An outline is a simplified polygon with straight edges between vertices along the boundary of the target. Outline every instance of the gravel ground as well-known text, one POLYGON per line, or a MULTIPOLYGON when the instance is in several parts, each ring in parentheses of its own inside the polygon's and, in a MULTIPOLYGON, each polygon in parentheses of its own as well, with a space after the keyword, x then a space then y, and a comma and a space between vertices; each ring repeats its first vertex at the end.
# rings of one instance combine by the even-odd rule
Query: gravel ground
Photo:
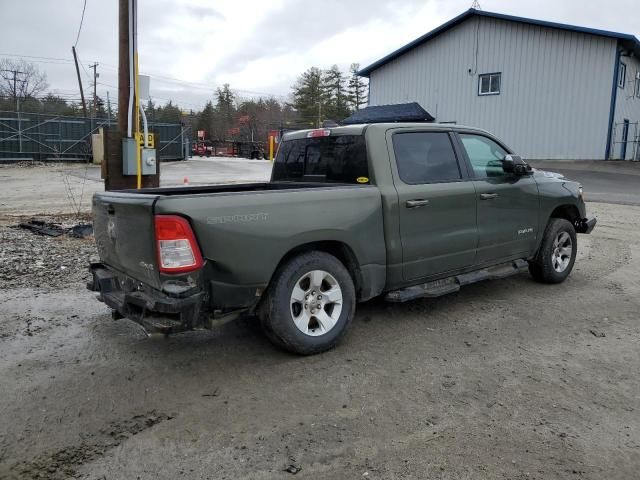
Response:
POLYGON ((146 337, 132 321, 112 321, 108 310, 84 288, 86 265, 94 251, 91 241, 43 237, 1 225, 0 288, 0 478, 169 479, 305 478, 322 479, 366 478, 371 479, 631 479, 640 471, 640 321, 640 254, 639 207, 589 203, 589 209, 600 217, 593 235, 579 237, 579 255, 574 272, 563 285, 538 285, 526 275, 468 286, 453 295, 396 305, 375 300, 360 306, 350 334, 339 347, 320 356, 300 358, 277 351, 264 339, 252 318, 244 318, 209 332, 189 332, 167 338, 146 337))
MULTIPOLYGON (((59 289, 85 282, 89 279, 86 259, 98 256, 93 237, 82 239, 74 238, 64 235, 57 237, 51 237, 43 235, 37 235, 30 231, 16 226, 21 221, 29 222, 30 218, 24 218, 11 226, 0 227, 0 237, 2 241, 0 248, 0 289, 19 288, 36 288, 46 290, 59 289)), ((58 224, 64 227, 73 223, 69 217, 50 217, 46 220, 58 224)))
MULTIPOLYGON (((92 194, 105 190, 100 176, 100 167, 96 165, 74 163, 70 164, 50 163, 44 164, 40 162, 24 163, 17 165, 0 165, 0 183, 4 192, 11 194, 0 196, 0 216, 45 215, 52 215, 90 212, 92 194)), ((272 165, 270 161, 216 157, 204 158, 192 157, 189 161, 165 162, 161 164, 161 186, 181 186, 186 178, 191 185, 269 181, 272 165)))

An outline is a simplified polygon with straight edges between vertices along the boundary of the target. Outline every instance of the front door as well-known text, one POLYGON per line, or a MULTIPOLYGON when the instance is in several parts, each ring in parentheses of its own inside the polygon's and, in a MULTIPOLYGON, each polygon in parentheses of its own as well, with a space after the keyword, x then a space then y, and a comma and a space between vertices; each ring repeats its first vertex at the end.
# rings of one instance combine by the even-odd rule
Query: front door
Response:
POLYGON ((535 247, 537 235, 542 234, 539 230, 538 220, 539 202, 537 184, 531 175, 521 176, 505 173, 502 166, 502 161, 508 152, 494 140, 484 135, 460 132, 459 137, 474 177, 474 183, 477 196, 477 222, 479 239, 475 263, 479 265, 494 263, 500 260, 529 256, 535 247))
POLYGON ((403 256, 403 279, 415 280, 471 266, 474 260, 477 240, 476 219, 476 196, 473 182, 464 181, 462 163, 458 161, 452 144, 453 138, 449 132, 404 130, 389 131, 388 140, 394 173, 394 182, 398 194, 400 231, 403 256))

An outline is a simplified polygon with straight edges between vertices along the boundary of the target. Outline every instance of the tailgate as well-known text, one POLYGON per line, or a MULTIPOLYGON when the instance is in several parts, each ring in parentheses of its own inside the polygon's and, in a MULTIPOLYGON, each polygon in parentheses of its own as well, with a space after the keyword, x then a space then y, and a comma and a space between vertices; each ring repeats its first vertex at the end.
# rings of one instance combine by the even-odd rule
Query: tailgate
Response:
POLYGON ((95 237, 99 254, 103 263, 111 267, 155 288, 160 288, 155 243, 153 206, 158 196, 145 194, 105 192, 94 194, 92 208, 95 237))

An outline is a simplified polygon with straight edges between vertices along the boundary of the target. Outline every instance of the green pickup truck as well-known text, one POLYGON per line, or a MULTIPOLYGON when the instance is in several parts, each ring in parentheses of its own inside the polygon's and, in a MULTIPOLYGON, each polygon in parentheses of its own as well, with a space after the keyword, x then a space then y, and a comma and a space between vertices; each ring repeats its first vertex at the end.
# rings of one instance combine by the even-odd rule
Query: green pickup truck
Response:
POLYGON ((572 271, 577 251, 576 233, 590 233, 597 220, 587 216, 581 186, 556 174, 534 170, 497 138, 482 130, 462 126, 418 123, 379 123, 286 133, 279 147, 269 183, 164 188, 98 193, 93 198, 94 229, 101 262, 90 265, 93 277, 88 286, 113 312, 114 318, 129 317, 150 332, 168 333, 211 327, 245 312, 256 313, 267 336, 279 347, 301 354, 314 354, 333 347, 345 333, 354 315, 356 304, 381 295, 393 303, 458 291, 462 285, 487 279, 501 278, 528 269, 535 281, 561 283, 572 271))

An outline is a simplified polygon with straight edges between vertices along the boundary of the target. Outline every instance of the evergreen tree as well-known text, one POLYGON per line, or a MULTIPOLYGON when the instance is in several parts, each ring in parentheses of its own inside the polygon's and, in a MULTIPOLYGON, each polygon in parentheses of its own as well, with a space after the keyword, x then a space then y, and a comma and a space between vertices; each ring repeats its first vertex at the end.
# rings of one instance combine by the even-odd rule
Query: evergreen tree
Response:
POLYGON ((182 114, 181 109, 170 100, 163 106, 158 106, 154 111, 154 121, 164 123, 180 123, 182 114))
POLYGON ((351 75, 349 79, 347 88, 348 94, 348 99, 351 106, 352 110, 356 111, 366 105, 367 101, 367 84, 364 79, 357 74, 359 67, 359 63, 353 63, 350 67, 350 71, 351 75))
POLYGON ((218 87, 216 91, 216 120, 214 124, 215 139, 224 140, 229 136, 228 131, 234 126, 236 113, 235 102, 235 95, 231 90, 229 84, 225 83, 222 88, 218 87))
POLYGON ((155 106, 150 97, 147 102, 146 106, 144 106, 144 110, 148 120, 150 122, 156 121, 155 110, 155 106))
POLYGON ((323 90, 326 101, 325 118, 336 121, 340 121, 350 115, 350 111, 348 102, 349 98, 346 90, 344 77, 337 65, 333 65, 330 69, 326 70, 323 74, 323 90))
POLYGON ((323 110, 326 109, 326 93, 323 87, 323 76, 321 70, 315 67, 312 67, 299 76, 293 87, 293 101, 292 105, 297 111, 302 124, 308 126, 319 126, 324 118, 323 110))
POLYGON ((73 115, 78 113, 78 109, 74 108, 74 105, 70 104, 64 99, 49 92, 43 99, 39 100, 40 108, 38 109, 41 113, 59 115, 73 115))
POLYGON ((207 101, 203 110, 196 115, 195 128, 194 136, 196 135, 198 130, 204 130, 207 139, 211 138, 212 133, 214 124, 215 116, 215 111, 213 105, 211 101, 207 101))

